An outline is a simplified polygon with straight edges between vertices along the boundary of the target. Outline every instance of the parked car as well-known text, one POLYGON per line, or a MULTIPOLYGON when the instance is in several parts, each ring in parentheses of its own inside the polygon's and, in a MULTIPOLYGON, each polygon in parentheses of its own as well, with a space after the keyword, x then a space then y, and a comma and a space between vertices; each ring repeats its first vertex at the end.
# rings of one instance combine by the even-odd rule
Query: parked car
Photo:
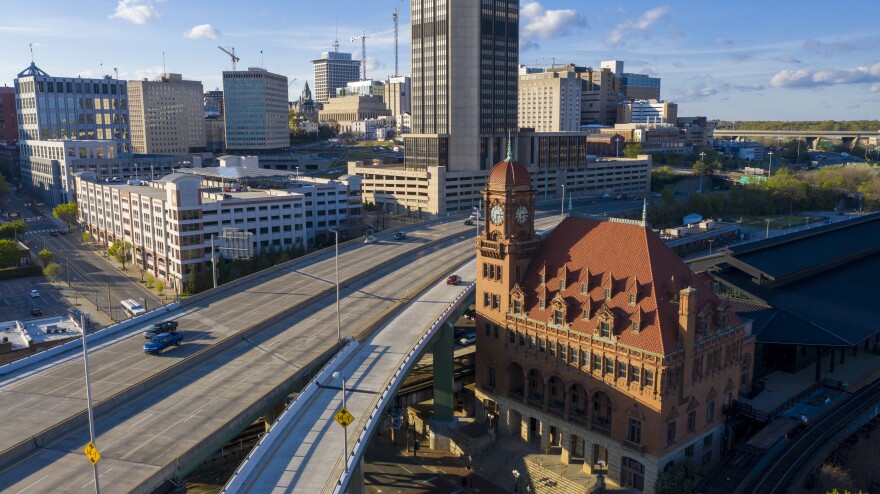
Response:
POLYGON ((57 237, 58 235, 58 231, 56 230, 54 230, 50 232, 50 236, 57 237))
POLYGON ((376 237, 371 235, 372 236, 367 236, 365 240, 365 244, 372 244, 377 242, 377 238, 376 237))
POLYGON ((182 334, 177 332, 170 332, 157 335, 144 345, 143 348, 144 353, 149 353, 159 355, 165 349, 173 345, 179 346, 183 340, 182 334))
POLYGON ((150 330, 144 332, 145 338, 150 339, 160 334, 165 333, 171 332, 176 330, 178 326, 178 321, 162 321, 164 322, 155 323, 150 330))
POLYGON ((448 285, 458 285, 461 281, 461 277, 458 275, 452 275, 447 278, 446 283, 448 285))
POLYGON ((40 317, 42 316, 42 312, 41 309, 37 308, 32 308, 30 312, 31 315, 35 317, 40 317))
POLYGON ((464 225, 469 226, 473 226, 474 224, 474 223, 473 219, 467 219, 464 221, 464 225))
POLYGON ((405 232, 396 232, 393 237, 396 240, 402 240, 406 239, 407 235, 405 232))
POLYGON ((464 345, 469 345, 475 343, 476 339, 476 337, 474 333, 472 333, 465 336, 461 337, 458 341, 459 344, 464 345))
POLYGON ((38 298, 41 296, 37 289, 32 289, 29 294, 30 297, 33 298, 38 298))

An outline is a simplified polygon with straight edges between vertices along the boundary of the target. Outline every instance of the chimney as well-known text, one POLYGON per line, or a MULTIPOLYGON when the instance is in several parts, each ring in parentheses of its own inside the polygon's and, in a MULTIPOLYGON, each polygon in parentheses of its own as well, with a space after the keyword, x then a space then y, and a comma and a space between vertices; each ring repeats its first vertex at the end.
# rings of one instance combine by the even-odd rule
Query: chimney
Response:
POLYGON ((679 398, 691 395, 695 384, 693 378, 694 345, 696 326, 697 296, 697 290, 690 286, 679 291, 679 332, 682 346, 684 349, 683 384, 681 388, 679 398))

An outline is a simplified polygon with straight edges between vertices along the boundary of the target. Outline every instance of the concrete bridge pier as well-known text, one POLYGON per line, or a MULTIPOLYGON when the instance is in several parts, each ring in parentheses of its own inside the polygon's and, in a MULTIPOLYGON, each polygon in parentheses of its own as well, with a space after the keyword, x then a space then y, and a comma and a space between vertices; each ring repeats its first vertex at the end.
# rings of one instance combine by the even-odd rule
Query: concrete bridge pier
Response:
POLYGON ((278 418, 285 409, 286 407, 286 402, 281 402, 271 406, 264 414, 263 417, 264 421, 265 429, 267 433, 271 426, 278 418))
POLYGON ((434 408, 430 423, 429 447, 433 449, 447 451, 451 449, 451 433, 457 426, 456 420, 454 416, 454 334, 452 322, 446 321, 434 337, 432 350, 433 358, 433 378, 434 408))

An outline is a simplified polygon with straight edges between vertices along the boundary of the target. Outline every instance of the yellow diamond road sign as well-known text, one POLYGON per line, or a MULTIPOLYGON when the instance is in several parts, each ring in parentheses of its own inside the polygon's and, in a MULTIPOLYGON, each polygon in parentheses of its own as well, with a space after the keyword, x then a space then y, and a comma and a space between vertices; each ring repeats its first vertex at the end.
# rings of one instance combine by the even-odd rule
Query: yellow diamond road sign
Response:
POLYGON ((97 463, 101 458, 101 455, 93 442, 89 442, 84 449, 85 454, 89 460, 93 465, 97 463))
POLYGON ((348 411, 346 408, 341 408, 335 415, 334 419, 335 417, 336 422, 340 424, 344 429, 353 422, 354 418, 348 411))

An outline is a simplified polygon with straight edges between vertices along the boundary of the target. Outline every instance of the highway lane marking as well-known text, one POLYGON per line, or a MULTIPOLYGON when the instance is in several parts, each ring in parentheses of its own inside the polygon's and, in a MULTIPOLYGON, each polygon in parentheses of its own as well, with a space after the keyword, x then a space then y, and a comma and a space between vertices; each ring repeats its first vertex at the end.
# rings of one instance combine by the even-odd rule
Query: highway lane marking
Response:
MULTIPOLYGON (((98 476, 99 478, 110 472, 115 467, 111 467, 106 470, 101 472, 98 476)), ((82 486, 81 487, 82 490, 91 484, 94 483, 94 479, 88 482, 82 486)))
POLYGON ((188 416, 186 416, 188 417, 181 422, 184 423, 193 418, 201 412, 205 408, 201 408, 194 412, 188 416))
POLYGON ((145 417, 132 424, 129 426, 129 430, 132 430, 136 426, 142 422, 151 418, 152 418, 151 411, 147 410, 146 412, 145 410, 145 417))
POLYGON ((18 492, 17 494, 23 493, 24 492, 31 488, 45 479, 50 475, 47 474, 42 477, 36 481, 32 483, 23 489, 19 491, 18 492))

